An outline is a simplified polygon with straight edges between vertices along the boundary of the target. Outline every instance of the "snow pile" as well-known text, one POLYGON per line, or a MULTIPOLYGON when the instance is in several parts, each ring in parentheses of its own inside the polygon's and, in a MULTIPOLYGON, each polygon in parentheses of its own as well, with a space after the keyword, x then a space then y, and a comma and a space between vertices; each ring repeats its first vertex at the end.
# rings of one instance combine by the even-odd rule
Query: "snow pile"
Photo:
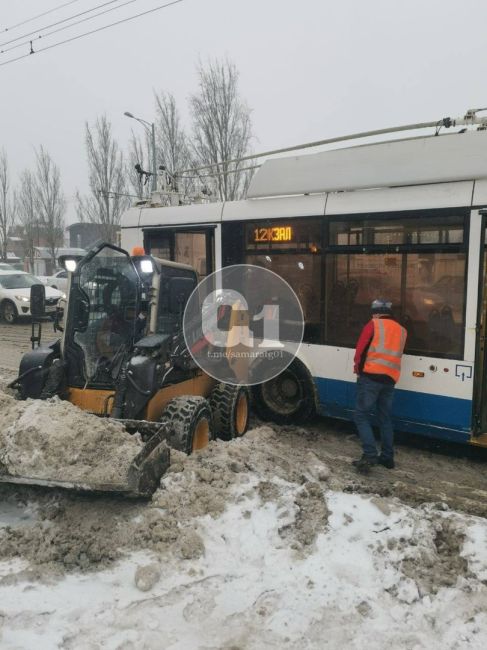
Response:
MULTIPOLYGON (((173 451, 171 468, 150 502, 137 502, 105 497, 90 498, 58 492, 0 485, 0 648, 91 648, 175 650, 197 649, 258 650, 265 648, 320 650, 341 648, 383 650, 483 648, 487 646, 487 520, 451 510, 442 500, 424 503, 425 489, 410 472, 378 470, 370 477, 357 477, 350 467, 350 457, 331 454, 328 446, 322 454, 308 431, 289 427, 258 426, 242 438, 228 443, 218 441, 189 457, 173 451), (416 507, 405 504, 397 495, 405 495, 416 507)), ((62 437, 62 417, 66 422, 63 434, 75 445, 93 423, 93 448, 104 449, 108 423, 82 413, 79 425, 68 403, 16 403, 0 394, 0 410, 10 437, 15 429, 29 443, 28 427, 56 429, 55 440, 62 437), (103 424, 103 432, 96 432, 97 423, 103 424)), ((30 454, 43 454, 42 436, 32 443, 30 454)), ((29 465, 30 457, 18 461, 29 465)))
POLYGON ((193 517, 192 526, 205 548, 204 554, 186 559, 174 553, 138 550, 111 567, 95 573, 73 573, 56 582, 15 581, 11 574, 20 568, 14 561, 0 563, 0 588, 2 623, 0 645, 4 648, 56 647, 71 648, 137 648, 177 650, 217 648, 255 650, 278 648, 317 650, 324 648, 422 649, 484 648, 487 641, 487 551, 487 521, 453 513, 431 504, 415 510, 394 500, 330 491, 322 484, 321 496, 328 513, 311 544, 299 544, 288 532, 299 525, 300 497, 309 487, 272 478, 264 488, 260 477, 251 471, 248 482, 235 482, 226 509, 215 518, 209 514, 193 517))
POLYGON ((68 402, 55 398, 45 401, 37 400, 17 401, 5 393, 0 392, 0 411, 2 419, 2 427, 0 431, 0 466, 10 474, 14 476, 82 483, 100 484, 105 483, 124 484, 130 463, 143 446, 139 436, 130 436, 121 424, 86 413, 68 402))
MULTIPOLYGON (((37 503, 38 519, 29 526, 7 526, 0 533, 0 558, 23 557, 38 571, 49 574, 75 570, 90 570, 108 565, 130 551, 145 549, 182 559, 200 558, 205 552, 205 546, 195 524, 200 517, 217 518, 235 499, 235 489, 250 495, 257 494, 261 502, 280 503, 282 485, 287 485, 291 476, 300 484, 293 501, 296 517, 282 524, 281 536, 295 549, 305 549, 313 543, 318 533, 326 526, 328 511, 322 488, 309 472, 309 478, 283 459, 281 469, 269 453, 270 443, 275 433, 268 427, 261 427, 230 443, 213 442, 208 449, 188 457, 180 452, 172 451, 172 466, 149 505, 105 497, 91 500, 75 495, 30 492, 37 503), (274 482, 280 473, 281 484, 274 482)), ((327 475, 327 467, 314 458, 312 467, 319 467, 322 474, 327 475)), ((11 488, 5 487, 4 494, 12 494, 11 488)))

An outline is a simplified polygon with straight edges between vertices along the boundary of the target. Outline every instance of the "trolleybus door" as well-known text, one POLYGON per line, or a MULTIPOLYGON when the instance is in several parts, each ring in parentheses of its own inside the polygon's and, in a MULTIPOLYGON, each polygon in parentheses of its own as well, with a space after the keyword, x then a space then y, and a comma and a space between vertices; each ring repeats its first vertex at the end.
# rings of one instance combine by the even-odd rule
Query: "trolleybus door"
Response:
POLYGON ((487 432, 487 239, 487 232, 486 228, 487 224, 487 210, 482 210, 481 247, 479 282, 479 300, 477 322, 476 359, 475 366, 474 412, 474 431, 477 435, 487 432))

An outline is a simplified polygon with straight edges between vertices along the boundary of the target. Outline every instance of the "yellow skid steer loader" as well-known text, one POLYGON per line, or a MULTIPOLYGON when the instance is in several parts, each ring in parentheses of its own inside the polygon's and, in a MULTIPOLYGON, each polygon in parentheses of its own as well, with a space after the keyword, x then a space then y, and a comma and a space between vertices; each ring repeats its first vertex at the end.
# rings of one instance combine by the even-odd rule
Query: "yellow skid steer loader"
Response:
MULTIPOLYGON (((187 300, 198 284, 197 274, 191 267, 155 258, 139 250, 132 256, 118 247, 105 243, 94 246, 82 260, 62 260, 69 273, 68 300, 63 318, 62 337, 46 346, 38 345, 22 357, 18 377, 10 386, 18 390, 19 398, 47 399, 57 395, 84 410, 102 417, 122 421, 129 433, 140 432, 145 445, 131 463, 123 486, 83 482, 77 485, 66 476, 66 481, 38 479, 34 476, 19 476, 3 471, 0 462, 0 481, 66 487, 82 490, 111 491, 133 496, 149 496, 157 487, 170 462, 170 446, 188 453, 205 447, 214 436, 228 439, 245 434, 248 425, 249 403, 247 389, 242 386, 219 383, 196 365, 188 349, 182 330, 183 313, 187 300)), ((43 314, 43 286, 32 287, 31 313, 43 314)))

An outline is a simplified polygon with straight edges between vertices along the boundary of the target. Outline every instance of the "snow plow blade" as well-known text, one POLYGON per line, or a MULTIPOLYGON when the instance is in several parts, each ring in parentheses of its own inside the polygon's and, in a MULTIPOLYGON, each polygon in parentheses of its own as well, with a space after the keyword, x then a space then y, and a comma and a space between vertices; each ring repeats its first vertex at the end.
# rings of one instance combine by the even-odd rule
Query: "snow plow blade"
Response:
POLYGON ((132 498, 149 498, 159 486, 160 480, 170 466, 170 450, 165 441, 167 437, 167 432, 164 427, 160 427, 159 431, 152 436, 130 464, 127 474, 126 483, 92 483, 88 480, 73 481, 42 478, 17 476, 7 473, 0 466, 0 483, 20 484, 52 488, 59 488, 79 492, 92 492, 117 494, 132 498))

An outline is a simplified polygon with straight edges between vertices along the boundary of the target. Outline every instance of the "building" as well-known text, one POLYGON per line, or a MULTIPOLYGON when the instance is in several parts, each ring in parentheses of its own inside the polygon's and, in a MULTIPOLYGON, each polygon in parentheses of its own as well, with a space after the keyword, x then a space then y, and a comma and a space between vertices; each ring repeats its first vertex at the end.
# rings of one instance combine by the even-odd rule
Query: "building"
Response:
MULTIPOLYGON (((30 270, 35 275, 52 275, 58 266, 57 260, 53 262, 50 251, 47 247, 34 247, 34 268, 30 270)), ((74 247, 58 247, 56 251, 57 258, 62 255, 83 255, 87 253, 85 249, 74 247)), ((30 266, 28 260, 26 260, 26 264, 30 266)))
MULTIPOLYGON (((69 232, 69 247, 89 249, 96 241, 105 239, 103 234, 104 230, 102 224, 97 224, 82 222, 77 222, 67 227, 67 231, 69 232)), ((114 228, 114 235, 111 241, 118 242, 120 237, 120 227, 118 226, 114 228)))

